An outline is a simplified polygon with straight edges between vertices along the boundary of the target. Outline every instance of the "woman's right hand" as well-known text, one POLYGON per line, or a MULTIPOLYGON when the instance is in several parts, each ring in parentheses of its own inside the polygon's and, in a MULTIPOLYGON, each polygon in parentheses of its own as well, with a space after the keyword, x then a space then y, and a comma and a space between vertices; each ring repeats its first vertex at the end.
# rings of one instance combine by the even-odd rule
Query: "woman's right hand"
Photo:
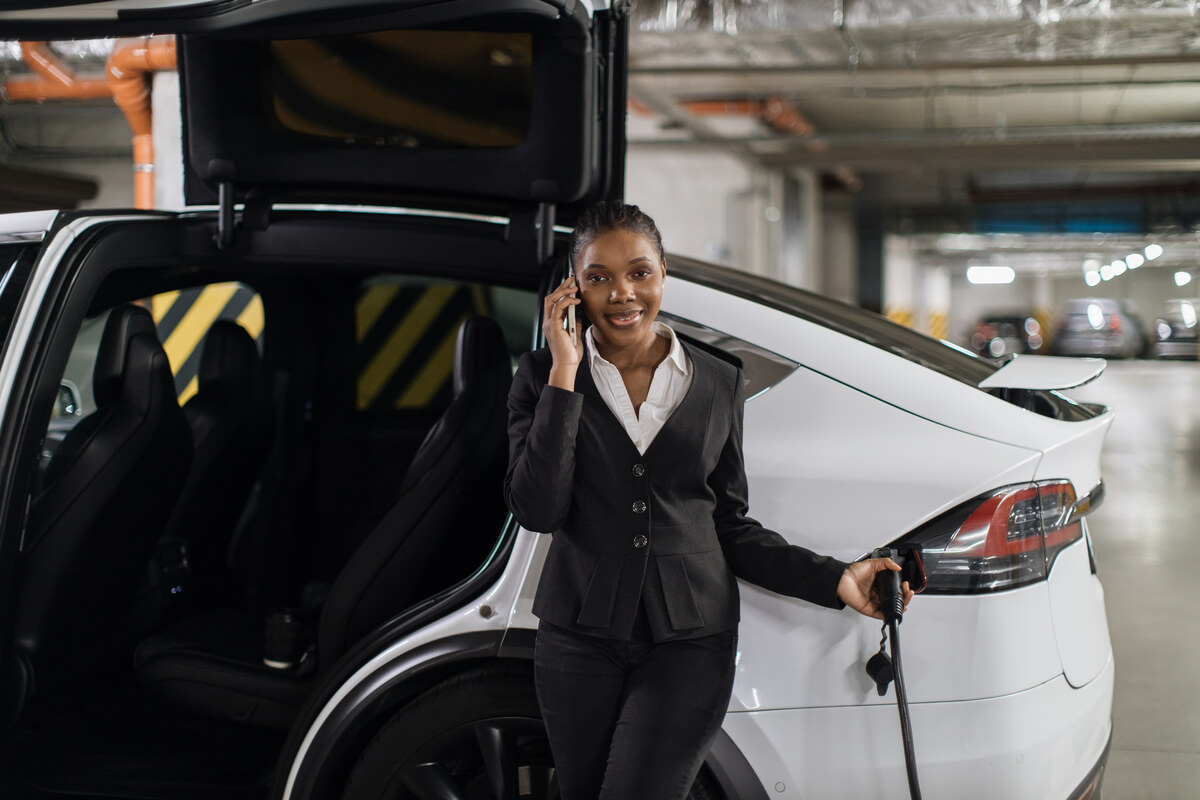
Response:
MULTIPOLYGON (((582 359, 584 347, 582 334, 577 345, 564 326, 568 307, 577 306, 582 302, 576 295, 577 287, 572 276, 568 278, 546 296, 544 303, 543 331, 553 359, 549 384, 573 391, 575 373, 582 359)), ((577 330, 581 327, 577 320, 577 330)))

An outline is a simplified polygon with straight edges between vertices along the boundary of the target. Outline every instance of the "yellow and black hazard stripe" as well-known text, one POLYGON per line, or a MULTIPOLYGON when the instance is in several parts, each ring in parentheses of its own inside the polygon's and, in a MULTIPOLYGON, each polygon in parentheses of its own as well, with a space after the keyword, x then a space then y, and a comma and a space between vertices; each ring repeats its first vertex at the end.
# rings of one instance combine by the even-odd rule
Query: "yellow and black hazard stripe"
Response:
POLYGON ((256 341, 260 340, 265 322, 261 298, 251 288, 236 282, 227 282, 155 295, 150 300, 150 309, 173 372, 178 400, 182 405, 196 393, 203 340, 213 323, 220 319, 233 320, 245 328, 256 341))
POLYGON ((906 307, 894 306, 886 306, 884 311, 884 315, 888 319, 894 322, 907 327, 912 327, 915 320, 915 316, 912 310, 906 307))
POLYGON ((928 332, 930 336, 942 340, 948 339, 948 314, 943 312, 932 311, 928 313, 928 332))
POLYGON ((369 285, 362 290, 356 304, 357 350, 357 406, 359 410, 411 409, 443 406, 449 403, 452 393, 452 379, 457 335, 463 321, 471 314, 489 314, 489 305, 482 287, 446 283, 411 285, 387 283, 369 285))

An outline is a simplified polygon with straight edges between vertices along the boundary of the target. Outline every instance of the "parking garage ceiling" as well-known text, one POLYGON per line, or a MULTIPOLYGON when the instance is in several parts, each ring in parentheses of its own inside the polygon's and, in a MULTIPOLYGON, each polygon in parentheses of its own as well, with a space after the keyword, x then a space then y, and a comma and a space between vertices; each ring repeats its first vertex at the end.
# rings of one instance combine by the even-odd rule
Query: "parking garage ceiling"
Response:
POLYGON ((931 226, 969 222, 963 209, 1002 204, 1139 201, 1145 228, 1190 226, 1197 220, 1192 198, 1200 181, 1200 4, 1193 0, 642 0, 635 4, 631 47, 630 147, 717 148, 771 167, 818 169, 831 183, 931 226))

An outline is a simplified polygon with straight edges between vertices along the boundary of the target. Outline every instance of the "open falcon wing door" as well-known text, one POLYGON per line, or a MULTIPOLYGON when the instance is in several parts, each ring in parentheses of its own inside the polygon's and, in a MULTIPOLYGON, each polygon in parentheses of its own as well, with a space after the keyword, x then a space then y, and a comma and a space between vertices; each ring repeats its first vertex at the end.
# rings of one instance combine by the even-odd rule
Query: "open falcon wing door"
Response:
POLYGON ((177 33, 184 120, 185 198, 192 205, 247 200, 362 203, 492 212, 514 217, 549 210, 549 221, 569 224, 578 211, 600 198, 620 198, 623 188, 626 39, 625 4, 563 0, 119 0, 67 3, 57 0, 15 0, 0 10, 0 29, 6 38, 45 39, 177 33))

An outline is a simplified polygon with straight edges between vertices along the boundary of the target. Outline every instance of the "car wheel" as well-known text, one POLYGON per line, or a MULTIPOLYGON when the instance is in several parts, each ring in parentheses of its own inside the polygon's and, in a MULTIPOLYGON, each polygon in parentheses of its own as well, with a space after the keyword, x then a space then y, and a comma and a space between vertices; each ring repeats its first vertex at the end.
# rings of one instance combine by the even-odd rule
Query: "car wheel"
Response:
MULTIPOLYGON (((553 763, 535 695, 532 670, 530 665, 496 665, 468 671, 434 685, 399 710, 366 746, 353 769, 342 794, 342 800, 553 800, 560 798, 553 775, 553 763)), ((710 776, 703 771, 693 786, 687 800, 724 800, 710 776)))

